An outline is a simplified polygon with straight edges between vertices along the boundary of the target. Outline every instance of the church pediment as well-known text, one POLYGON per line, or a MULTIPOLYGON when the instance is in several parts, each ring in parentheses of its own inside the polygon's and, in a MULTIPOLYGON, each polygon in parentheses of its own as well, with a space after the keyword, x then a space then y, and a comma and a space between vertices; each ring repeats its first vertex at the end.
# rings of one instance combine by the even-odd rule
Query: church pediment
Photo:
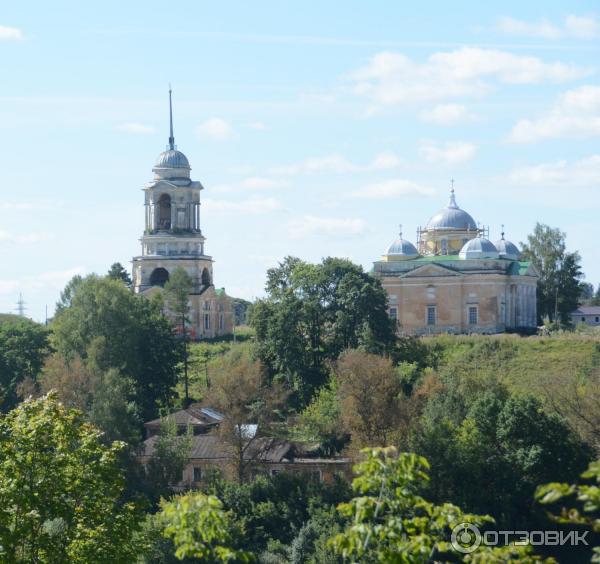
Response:
POLYGON ((462 275, 460 273, 438 264, 425 264, 408 272, 402 276, 402 278, 423 277, 437 277, 460 276, 462 275))

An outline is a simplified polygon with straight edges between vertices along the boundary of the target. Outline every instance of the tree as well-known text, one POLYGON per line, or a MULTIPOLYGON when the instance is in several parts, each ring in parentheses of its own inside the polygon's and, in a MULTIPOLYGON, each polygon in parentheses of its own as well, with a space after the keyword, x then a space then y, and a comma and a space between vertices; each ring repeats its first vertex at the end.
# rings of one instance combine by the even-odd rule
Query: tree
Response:
POLYGON ((260 432, 264 432, 266 428, 276 415, 277 408, 281 406, 285 396, 276 384, 269 386, 265 380, 263 367, 260 362, 237 350, 233 350, 226 355, 216 364, 210 386, 206 394, 206 403, 222 412, 223 418, 219 425, 219 433, 228 450, 236 478, 241 483, 246 479, 249 469, 261 454, 260 432))
MULTIPOLYGON (((357 496, 348 503, 339 504, 338 509, 350 522, 344 531, 331 538, 330 543, 338 555, 353 562, 414 563, 425 563, 435 561, 463 561, 463 555, 453 548, 449 542, 453 528, 465 522, 477 527, 494 522, 492 517, 466 514, 457 506, 447 503, 438 506, 422 497, 417 493, 429 479, 428 474, 429 466, 426 459, 411 453, 399 453, 392 447, 362 450, 366 459, 355 467, 357 475, 353 482, 353 488, 357 496)), ((469 559, 481 562, 504 562, 515 559, 521 562, 530 562, 536 559, 528 555, 531 547, 516 547, 490 548, 482 544, 469 559)))
POLYGON ((177 365, 181 358, 181 352, 168 320, 163 315, 157 303, 133 294, 118 281, 90 275, 76 285, 69 302, 56 316, 52 324, 53 342, 60 354, 68 361, 79 356, 90 369, 104 374, 111 368, 117 369, 123 376, 132 379, 135 387, 135 400, 139 407, 142 418, 147 420, 156 416, 161 405, 166 405, 170 401, 177 378, 177 365))
POLYGON ((134 560, 137 551, 131 536, 137 527, 137 517, 133 505, 122 502, 123 480, 117 461, 117 455, 123 447, 122 443, 103 444, 100 431, 84 421, 81 412, 67 409, 59 403, 51 393, 43 398, 22 403, 0 420, 0 551, 3 562, 73 562, 77 563, 106 562, 126 563, 134 560))
POLYGON ((166 296, 166 304, 168 308, 174 315, 177 321, 183 345, 184 379, 185 399, 185 404, 189 404, 188 360, 189 355, 188 346, 188 335, 187 331, 188 315, 190 310, 189 299, 189 295, 193 288, 193 280, 183 268, 177 267, 172 273, 164 288, 166 296))
POLYGON ((327 380, 328 364, 348 348, 362 348, 370 352, 382 352, 390 349, 395 339, 393 324, 387 314, 387 297, 379 281, 363 271, 361 267, 345 259, 327 258, 317 265, 306 263, 297 258, 287 257, 278 267, 268 270, 266 287, 267 298, 257 301, 251 309, 250 324, 255 328, 259 355, 273 379, 284 381, 296 394, 296 404, 305 406, 315 390, 327 380))
POLYGON ((542 320, 547 317, 551 322, 560 319, 562 323, 569 324, 571 313, 578 305, 582 290, 581 280, 583 276, 580 264, 580 255, 576 252, 566 252, 566 235, 557 228, 552 228, 537 222, 533 233, 528 236, 528 243, 522 243, 522 255, 524 260, 529 260, 537 271, 539 275, 537 294, 537 305, 538 317, 542 320))
POLYGON ((342 409, 342 419, 347 430, 351 433, 353 444, 360 446, 381 446, 390 444, 402 418, 403 407, 402 402, 402 383, 396 374, 391 359, 355 350, 344 352, 336 364, 334 370, 338 383, 342 409))
POLYGON ((124 282, 125 286, 130 287, 132 283, 132 281, 128 271, 123 267, 121 263, 117 262, 112 264, 106 276, 110 279, 119 281, 124 282))
POLYGON ((200 493, 190 493, 185 495, 178 496, 170 501, 163 500, 161 504, 161 512, 157 518, 164 525, 163 536, 172 539, 176 549, 175 555, 180 559, 193 558, 200 562, 212 563, 223 562, 250 562, 255 561, 254 554, 232 548, 232 526, 228 515, 223 509, 222 504, 218 498, 200 493))
POLYGON ((20 318, 16 322, 8 321, 0 322, 0 411, 7 411, 14 407, 18 400, 18 386, 25 380, 35 381, 39 375, 45 359, 50 354, 49 333, 45 327, 32 321, 20 318))

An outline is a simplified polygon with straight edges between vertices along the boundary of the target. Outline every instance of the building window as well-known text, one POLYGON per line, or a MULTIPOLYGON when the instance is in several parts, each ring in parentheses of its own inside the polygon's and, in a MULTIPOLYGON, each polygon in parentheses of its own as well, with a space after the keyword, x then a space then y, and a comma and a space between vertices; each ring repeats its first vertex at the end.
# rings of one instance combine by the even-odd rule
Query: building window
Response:
POLYGON ((595 321, 596 323, 600 322, 600 317, 598 316, 595 317, 595 321))
POLYGON ((205 330, 209 330, 210 328, 210 315, 208 314, 204 314, 204 328, 205 330))
POLYGON ((398 316, 398 310, 396 307, 393 307, 389 308, 389 316, 393 321, 397 320, 398 316))
POLYGON ((224 328, 224 316, 225 315, 221 314, 219 316, 219 330, 223 330, 224 328))
POLYGON ((202 469, 199 467, 194 467, 193 470, 193 480, 194 482, 198 482, 202 481, 202 469))
POLYGON ((581 317, 581 322, 585 322, 586 317, 585 319, 585 317, 581 317))
POLYGON ((427 325, 431 326, 436 324, 436 307, 434 306, 428 306, 427 309, 427 325))
POLYGON ((468 311, 468 323, 471 325, 476 325, 478 322, 478 308, 475 306, 469 306, 468 311))
POLYGON ((447 240, 443 239, 441 241, 441 253, 442 255, 446 255, 448 254, 447 249, 447 240))

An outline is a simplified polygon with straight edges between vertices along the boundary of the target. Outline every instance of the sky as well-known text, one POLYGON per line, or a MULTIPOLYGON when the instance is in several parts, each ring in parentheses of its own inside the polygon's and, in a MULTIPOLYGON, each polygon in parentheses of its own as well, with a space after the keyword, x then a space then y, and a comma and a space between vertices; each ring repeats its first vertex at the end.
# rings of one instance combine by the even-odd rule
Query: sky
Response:
POLYGON ((566 232, 567 249, 580 252, 587 282, 600 283, 597 231, 600 213, 600 7, 593 1, 472 2, 314 1, 208 2, 204 1, 48 2, 23 1, 3 4, 0 21, 0 312, 14 312, 21 292, 30 317, 41 320, 52 314, 63 285, 75 274, 105 273, 114 261, 130 267, 144 227, 143 184, 152 179, 152 165, 168 140, 168 87, 173 86, 175 141, 191 162, 193 179, 202 181, 202 226, 208 254, 213 255, 215 284, 234 296, 251 299, 262 295, 267 270, 288 254, 313 262, 327 256, 347 257, 369 269, 396 237, 401 223, 405 238, 415 242, 417 228, 446 203, 452 178, 458 203, 498 240, 503 223, 507 238, 519 244, 539 221, 566 232))

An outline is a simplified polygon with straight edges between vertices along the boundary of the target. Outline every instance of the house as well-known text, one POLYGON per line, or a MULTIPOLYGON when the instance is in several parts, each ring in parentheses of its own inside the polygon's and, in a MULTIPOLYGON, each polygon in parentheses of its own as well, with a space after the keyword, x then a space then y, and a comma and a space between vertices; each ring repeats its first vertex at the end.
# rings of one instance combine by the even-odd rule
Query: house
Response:
MULTIPOLYGON (((283 472, 299 475, 305 475, 318 482, 332 483, 337 475, 341 475, 348 479, 351 477, 352 459, 345 457, 336 457, 326 458, 319 456, 318 450, 314 445, 270 437, 255 437, 257 430, 256 426, 246 424, 241 431, 252 442, 244 452, 244 460, 251 469, 251 475, 274 475, 283 472)), ((230 447, 223 441, 218 432, 218 426, 225 416, 214 410, 196 404, 171 415, 177 425, 179 434, 183 434, 187 429, 191 427, 191 446, 188 461, 183 470, 181 479, 177 484, 173 484, 173 489, 180 491, 197 487, 211 474, 216 471, 224 475, 230 474, 232 457, 230 447)), ((162 420, 158 419, 145 424, 147 436, 138 460, 145 466, 154 454, 162 420)))
POLYGON ((595 326, 600 326, 600 306, 580 306, 571 313, 571 322, 575 325, 580 323, 584 323, 588 325, 595 326))

